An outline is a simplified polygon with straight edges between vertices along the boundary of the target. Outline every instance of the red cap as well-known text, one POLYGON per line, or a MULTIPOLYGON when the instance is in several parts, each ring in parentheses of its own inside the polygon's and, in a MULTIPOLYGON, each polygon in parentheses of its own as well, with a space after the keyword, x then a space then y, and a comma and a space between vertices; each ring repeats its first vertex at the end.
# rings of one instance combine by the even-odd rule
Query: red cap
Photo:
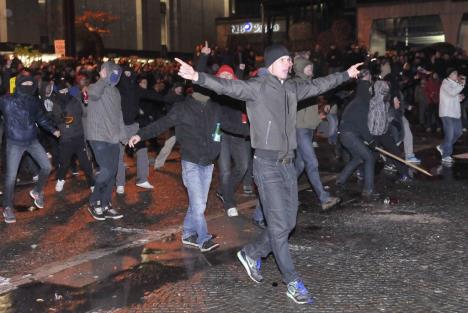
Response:
POLYGON ((217 72, 216 75, 218 77, 222 74, 220 73, 226 72, 232 75, 234 80, 236 80, 238 79, 235 74, 233 69, 228 65, 222 65, 217 72))

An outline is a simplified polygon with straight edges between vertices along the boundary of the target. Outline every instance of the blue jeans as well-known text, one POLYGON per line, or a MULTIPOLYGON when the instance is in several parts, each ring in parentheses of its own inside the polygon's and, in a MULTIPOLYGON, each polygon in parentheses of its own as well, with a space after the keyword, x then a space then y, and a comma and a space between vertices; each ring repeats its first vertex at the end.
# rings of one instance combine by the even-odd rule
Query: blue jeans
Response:
POLYGON ((116 177, 118 166, 120 143, 112 143, 100 141, 89 141, 95 157, 96 162, 99 167, 99 173, 95 178, 95 187, 93 192, 90 197, 90 205, 99 205, 98 201, 102 207, 111 204, 112 198, 112 192, 116 177))
POLYGON ((441 117, 444 133, 444 140, 441 146, 443 153, 442 157, 452 156, 453 151, 453 146, 462 134, 462 126, 461 119, 457 118, 445 117, 441 117))
POLYGON ((261 205, 260 200, 257 200, 257 203, 254 211, 252 216, 253 220, 259 222, 264 220, 263 210, 261 205))
POLYGON ((347 180, 361 163, 364 162, 364 192, 372 192, 374 187, 374 180, 375 160, 374 156, 372 152, 355 133, 351 132, 342 132, 340 135, 340 141, 343 145, 351 154, 351 159, 346 165, 340 174, 336 182, 338 184, 344 184, 347 180))
POLYGON ((242 137, 238 137, 223 133, 221 144, 221 151, 218 160, 220 184, 219 187, 219 191, 223 196, 225 210, 236 206, 235 197, 235 192, 238 186, 246 174, 251 156, 250 142, 246 140, 242 137), (232 166, 232 161, 234 161, 234 166, 232 166))
POLYGON ((211 182, 214 165, 213 164, 206 166, 196 164, 188 161, 183 160, 181 161, 182 169, 182 175, 183 181, 188 193, 189 204, 184 221, 182 238, 185 239, 193 235, 198 235, 197 244, 202 246, 204 242, 212 238, 212 237, 208 232, 206 220, 204 214, 211 182))
POLYGON ((297 128, 296 131, 297 142, 297 146, 295 164, 296 169, 298 178, 301 175, 305 168, 309 181, 318 197, 321 203, 323 203, 327 201, 329 197, 329 193, 324 190, 320 177, 318 167, 318 161, 312 144, 313 130, 304 128, 297 128))
POLYGON ((267 226, 255 240, 244 248, 247 255, 255 260, 261 257, 267 257, 272 251, 279 268, 284 282, 288 283, 298 279, 289 249, 288 239, 290 232, 295 228, 298 206, 298 195, 296 171, 293 163, 283 164, 273 160, 267 160, 254 155, 253 166, 254 179, 257 186, 261 203, 267 226))
POLYGON ((40 169, 38 174, 39 176, 37 183, 33 190, 38 193, 42 193, 50 173, 51 169, 51 165, 45 150, 38 140, 34 140, 31 144, 26 145, 14 143, 7 139, 6 144, 6 169, 3 202, 3 207, 13 207, 13 199, 14 189, 16 181, 16 177, 21 160, 24 152, 28 152, 34 161, 36 162, 40 169))

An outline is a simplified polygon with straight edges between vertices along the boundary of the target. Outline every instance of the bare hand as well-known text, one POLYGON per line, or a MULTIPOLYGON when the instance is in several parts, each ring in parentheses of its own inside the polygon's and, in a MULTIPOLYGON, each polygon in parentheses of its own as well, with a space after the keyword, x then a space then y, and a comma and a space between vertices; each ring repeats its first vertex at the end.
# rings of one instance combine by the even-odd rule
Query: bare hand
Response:
POLYGON ((134 148, 136 144, 140 141, 141 141, 141 137, 137 135, 132 136, 129 140, 128 143, 128 145, 129 147, 134 148))
POLYGON ((53 135, 57 138, 61 137, 59 136, 61 135, 59 130, 57 130, 53 132, 53 135))
POLYGON ((206 55, 210 55, 211 54, 211 50, 208 46, 208 42, 206 41, 205 40, 205 45, 202 47, 201 52, 202 53, 206 55))
POLYGON ((194 81, 198 81, 198 72, 195 71, 192 66, 191 66, 180 59, 179 58, 175 58, 175 61, 179 63, 181 65, 179 69, 178 75, 185 79, 194 81))
POLYGON ((398 110, 400 107, 400 100, 396 97, 395 96, 393 100, 394 108, 398 110))
POLYGON ((360 62, 362 63, 358 63, 350 67, 347 71, 349 77, 353 78, 357 78, 360 71, 357 68, 364 64, 364 63, 360 62))
POLYGON ((239 64, 239 69, 243 71, 244 69, 245 71, 245 64, 241 64, 243 63, 239 64))

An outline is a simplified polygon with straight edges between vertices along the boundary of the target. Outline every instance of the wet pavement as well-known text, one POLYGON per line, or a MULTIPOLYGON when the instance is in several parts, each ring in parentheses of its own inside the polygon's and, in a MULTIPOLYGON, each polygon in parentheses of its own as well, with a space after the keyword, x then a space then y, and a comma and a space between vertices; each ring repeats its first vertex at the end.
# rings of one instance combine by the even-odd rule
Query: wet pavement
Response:
MULTIPOLYGON (((426 177, 417 173, 411 184, 395 184, 396 177, 379 168, 375 184, 382 197, 366 203, 359 196, 360 185, 353 177, 347 186, 341 206, 325 213, 320 212, 315 195, 301 178, 300 206, 297 226, 290 239, 290 247, 297 269, 316 301, 312 306, 295 305, 285 294, 285 288, 272 256, 263 262, 264 284, 255 284, 249 279, 234 254, 260 231, 250 222, 255 198, 239 194, 240 217, 227 218, 214 192, 218 181, 215 175, 210 193, 207 212, 209 228, 221 245, 218 250, 201 254, 197 249, 182 247, 180 240, 180 225, 184 216, 187 199, 180 177, 179 157, 176 150, 162 170, 151 172, 150 182, 155 186, 155 191, 145 191, 135 186, 133 160, 128 158, 129 171, 126 194, 115 198, 125 215, 123 220, 99 222, 93 220, 85 210, 89 193, 83 176, 69 177, 61 194, 54 192, 55 180, 47 184, 45 209, 30 212, 31 201, 27 194, 31 185, 18 186, 16 198, 18 223, 9 225, 0 224, 1 243, 0 248, 0 277, 9 278, 9 283, 0 283, 0 312, 299 312, 468 312, 468 222, 468 160, 460 160, 451 167, 440 167, 440 157, 434 147, 438 141, 422 134, 416 138, 416 154, 423 159, 422 166, 430 171, 435 177, 426 177)), ((332 149, 324 142, 320 142, 318 153, 323 180, 333 187, 333 178, 342 165, 332 158, 332 149)), ((456 147, 456 153, 467 152, 468 146, 465 141, 456 147)))

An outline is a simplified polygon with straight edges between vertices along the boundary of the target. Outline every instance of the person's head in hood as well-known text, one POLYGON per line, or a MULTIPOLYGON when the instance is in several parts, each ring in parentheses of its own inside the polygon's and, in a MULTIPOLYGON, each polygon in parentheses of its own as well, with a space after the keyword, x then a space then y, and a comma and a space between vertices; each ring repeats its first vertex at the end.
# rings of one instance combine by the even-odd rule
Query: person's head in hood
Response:
POLYGON ((29 76, 21 74, 16 78, 16 85, 15 83, 16 90, 15 92, 21 95, 25 95, 34 96, 37 90, 37 85, 32 76, 29 76))
POLYGON ((185 90, 184 86, 185 87, 183 82, 175 82, 173 86, 173 90, 176 95, 183 95, 184 93, 184 88, 185 90))
POLYGON ((290 54, 286 47, 282 45, 278 44, 273 44, 273 45, 266 47, 264 53, 264 60, 265 66, 271 74, 281 80, 285 80, 287 77, 291 69, 293 64, 291 59, 290 54))
POLYGON ((303 79, 311 79, 313 76, 313 64, 308 59, 299 56, 294 59, 294 65, 293 67, 296 74, 298 76, 303 79))
POLYGON ((226 79, 230 79, 237 80, 237 78, 231 66, 227 65, 222 65, 217 72, 216 75, 218 77, 226 79))
POLYGON ((105 80, 109 85, 114 86, 119 82, 122 73, 122 69, 116 64, 112 61, 108 61, 104 63, 103 63, 101 67, 101 69, 99 73, 101 78, 105 80))

